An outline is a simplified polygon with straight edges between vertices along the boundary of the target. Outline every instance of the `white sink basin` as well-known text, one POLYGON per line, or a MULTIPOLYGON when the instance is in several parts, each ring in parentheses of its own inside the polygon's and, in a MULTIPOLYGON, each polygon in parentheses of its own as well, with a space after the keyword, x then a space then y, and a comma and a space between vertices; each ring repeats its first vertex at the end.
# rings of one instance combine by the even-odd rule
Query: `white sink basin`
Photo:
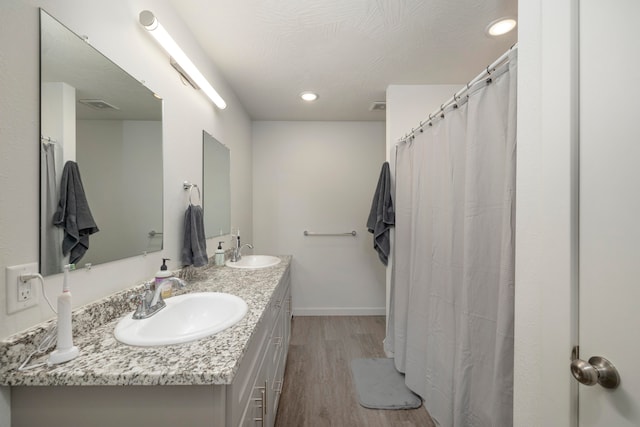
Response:
POLYGON ((123 317, 116 326, 114 332, 116 339, 125 344, 136 346, 155 346, 184 343, 206 337, 221 331, 235 324, 245 316, 248 307, 244 300, 231 294, 211 292, 185 294, 166 299, 166 307, 147 319, 132 319, 132 312, 123 317))
POLYGON ((243 255, 241 259, 236 262, 226 261, 226 265, 233 268, 256 269, 271 267, 276 265, 281 262, 280 258, 274 256, 264 255, 243 255))

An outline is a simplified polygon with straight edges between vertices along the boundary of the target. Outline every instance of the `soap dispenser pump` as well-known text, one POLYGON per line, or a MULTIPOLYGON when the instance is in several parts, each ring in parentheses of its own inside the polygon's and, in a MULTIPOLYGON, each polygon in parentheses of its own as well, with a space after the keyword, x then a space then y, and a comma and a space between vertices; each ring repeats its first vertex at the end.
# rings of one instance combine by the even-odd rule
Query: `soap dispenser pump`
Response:
POLYGON ((214 263, 216 266, 220 266, 224 265, 225 259, 225 253, 222 247, 222 241, 219 241, 219 244, 215 252, 214 257, 214 263))

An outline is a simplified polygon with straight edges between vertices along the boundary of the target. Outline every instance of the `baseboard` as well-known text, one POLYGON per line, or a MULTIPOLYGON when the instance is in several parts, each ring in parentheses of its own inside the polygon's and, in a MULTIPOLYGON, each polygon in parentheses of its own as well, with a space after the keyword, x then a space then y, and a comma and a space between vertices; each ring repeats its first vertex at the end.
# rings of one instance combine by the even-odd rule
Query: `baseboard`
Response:
POLYGON ((309 308, 293 307, 293 316, 372 316, 385 315, 385 307, 346 307, 342 308, 324 307, 315 307, 309 308))

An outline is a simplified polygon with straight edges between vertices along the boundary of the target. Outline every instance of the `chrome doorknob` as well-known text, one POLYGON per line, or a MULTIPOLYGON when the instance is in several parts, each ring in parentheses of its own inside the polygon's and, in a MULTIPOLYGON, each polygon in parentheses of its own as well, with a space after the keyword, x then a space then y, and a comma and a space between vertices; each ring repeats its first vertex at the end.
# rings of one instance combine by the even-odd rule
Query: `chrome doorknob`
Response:
POLYGON ((613 364, 603 357, 595 356, 590 358, 588 362, 580 359, 573 360, 571 364, 571 371, 576 380, 585 385, 591 386, 597 384, 609 389, 614 389, 620 384, 620 377, 617 370, 613 364))

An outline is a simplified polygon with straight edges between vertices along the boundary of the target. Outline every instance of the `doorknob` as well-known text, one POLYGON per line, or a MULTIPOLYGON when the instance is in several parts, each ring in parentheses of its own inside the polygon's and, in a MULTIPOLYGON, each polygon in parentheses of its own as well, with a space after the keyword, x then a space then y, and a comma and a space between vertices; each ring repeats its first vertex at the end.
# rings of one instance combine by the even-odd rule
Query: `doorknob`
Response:
POLYGON ((613 364, 603 357, 593 356, 587 362, 577 358, 572 361, 571 366, 571 371, 574 377, 582 384, 591 386, 599 383, 603 388, 614 389, 620 384, 620 377, 617 370, 613 364))

